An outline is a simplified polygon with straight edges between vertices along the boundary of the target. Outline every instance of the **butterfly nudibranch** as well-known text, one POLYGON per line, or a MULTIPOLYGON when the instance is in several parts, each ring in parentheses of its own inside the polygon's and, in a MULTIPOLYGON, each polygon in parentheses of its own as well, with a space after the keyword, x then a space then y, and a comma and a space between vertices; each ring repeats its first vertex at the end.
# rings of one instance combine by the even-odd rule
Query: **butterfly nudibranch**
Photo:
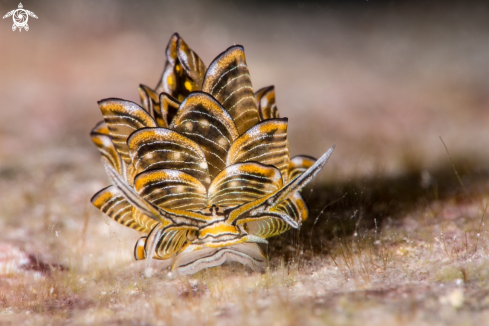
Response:
POLYGON ((93 204, 112 219, 143 234, 136 244, 134 254, 136 259, 157 259, 177 274, 191 274, 205 268, 219 265, 226 261, 238 261, 256 270, 263 270, 268 262, 257 243, 267 243, 266 238, 278 235, 292 228, 298 228, 308 216, 308 209, 299 192, 323 167, 333 151, 334 146, 317 160, 307 156, 296 156, 290 160, 287 136, 287 118, 280 118, 276 105, 274 87, 270 86, 254 92, 246 63, 243 46, 232 46, 218 56, 207 68, 197 54, 191 50, 176 32, 171 38, 166 50, 167 63, 155 90, 140 84, 141 105, 121 99, 109 98, 98 102, 104 118, 91 132, 91 137, 101 154, 112 185, 99 191, 91 200, 93 204))

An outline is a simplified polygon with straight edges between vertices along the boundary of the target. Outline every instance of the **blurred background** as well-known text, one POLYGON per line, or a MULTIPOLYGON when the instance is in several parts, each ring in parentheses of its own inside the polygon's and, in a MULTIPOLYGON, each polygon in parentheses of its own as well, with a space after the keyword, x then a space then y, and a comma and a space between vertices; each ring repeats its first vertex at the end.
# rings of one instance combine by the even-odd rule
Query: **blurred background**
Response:
MULTIPOLYGON (((30 31, 12 32, 12 18, 0 20, 0 211, 1 241, 17 244, 33 252, 62 254, 85 245, 86 234, 94 241, 108 235, 119 238, 125 233, 122 227, 113 225, 90 205, 89 200, 94 193, 108 184, 96 149, 89 140, 89 131, 102 117, 96 103, 102 98, 117 97, 139 102, 138 85, 156 86, 165 62, 165 48, 172 33, 178 32, 207 65, 231 44, 244 45, 254 88, 275 85, 278 106, 282 116, 289 118, 289 140, 292 155, 303 154, 319 156, 334 143, 338 147, 321 177, 323 181, 378 176, 400 176, 412 170, 430 172, 450 164, 439 136, 443 137, 455 161, 485 169, 489 160, 489 3, 482 1, 283 1, 101 1, 87 0, 57 1, 23 1, 24 8, 35 13, 40 19, 29 18, 30 31)), ((95 242, 87 251, 102 261, 108 252, 95 242)), ((17 8, 18 1, 0 0, 0 15, 17 8)), ((133 243, 120 240, 121 255, 130 259, 133 243)), ((127 236, 135 240, 139 235, 128 232, 127 236)))

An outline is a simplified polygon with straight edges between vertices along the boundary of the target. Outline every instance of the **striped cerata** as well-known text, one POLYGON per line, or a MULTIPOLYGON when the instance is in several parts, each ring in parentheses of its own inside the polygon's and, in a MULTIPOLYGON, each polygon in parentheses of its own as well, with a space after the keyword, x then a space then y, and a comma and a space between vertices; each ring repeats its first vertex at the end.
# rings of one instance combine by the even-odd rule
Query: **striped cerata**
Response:
POLYGON ((199 57, 188 46, 178 34, 173 34, 166 50, 167 61, 161 78, 155 90, 140 84, 141 105, 120 99, 112 98, 101 100, 99 105, 104 118, 91 132, 91 137, 101 154, 112 185, 99 191, 92 199, 93 204, 112 219, 143 234, 134 247, 135 259, 159 259, 176 274, 191 274, 208 267, 219 265, 226 261, 238 261, 256 270, 263 270, 267 261, 257 243, 267 243, 266 239, 300 226, 308 216, 308 209, 299 192, 323 167, 333 151, 333 147, 317 160, 307 156, 289 157, 287 134, 287 118, 280 118, 275 102, 275 95, 273 85, 254 93, 242 46, 232 46, 217 57, 207 68, 199 57))

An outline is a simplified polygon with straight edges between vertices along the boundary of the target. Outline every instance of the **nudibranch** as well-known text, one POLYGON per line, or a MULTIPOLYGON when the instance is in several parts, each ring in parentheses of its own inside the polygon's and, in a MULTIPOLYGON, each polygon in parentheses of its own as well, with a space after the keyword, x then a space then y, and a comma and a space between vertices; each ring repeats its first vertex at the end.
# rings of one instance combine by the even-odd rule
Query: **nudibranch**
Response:
POLYGON ((308 216, 308 209, 299 191, 314 178, 326 163, 335 146, 317 160, 307 156, 296 156, 290 159, 287 135, 287 118, 280 118, 275 99, 274 87, 270 86, 254 92, 242 45, 232 46, 218 56, 207 68, 199 57, 178 34, 173 34, 166 50, 167 61, 160 80, 155 90, 140 84, 141 105, 117 98, 108 98, 98 102, 104 118, 91 132, 91 137, 103 157, 105 168, 112 185, 99 191, 91 200, 94 206, 119 223, 140 232, 142 236, 135 245, 134 254, 136 260, 149 259, 162 260, 161 266, 181 275, 194 273, 204 268, 220 265, 226 261, 237 261, 259 271, 265 268, 267 261, 258 244, 267 242, 267 238, 281 234, 292 228, 298 228, 308 216))

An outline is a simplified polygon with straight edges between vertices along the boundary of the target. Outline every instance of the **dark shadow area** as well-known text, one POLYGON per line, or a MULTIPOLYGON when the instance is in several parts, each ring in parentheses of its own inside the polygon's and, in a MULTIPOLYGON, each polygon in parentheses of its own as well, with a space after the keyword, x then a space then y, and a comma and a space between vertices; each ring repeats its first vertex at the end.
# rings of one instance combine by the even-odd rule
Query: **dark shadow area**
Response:
POLYGON ((40 257, 35 255, 29 254, 28 257, 28 262, 20 267, 24 269, 30 271, 35 271, 40 272, 43 274, 50 275, 53 270, 66 271, 68 271, 68 267, 65 266, 61 264, 53 263, 49 263, 44 261, 40 259, 40 257))
POLYGON ((306 259, 316 255, 327 254, 335 238, 349 238, 355 233, 376 228, 380 230, 387 221, 391 227, 401 223, 401 219, 418 209, 428 207, 434 202, 448 200, 457 203, 467 202, 477 199, 483 193, 488 190, 489 180, 489 169, 476 161, 455 162, 458 173, 467 192, 463 189, 452 167, 448 163, 435 169, 429 170, 418 168, 413 168, 408 172, 394 177, 382 176, 327 183, 303 190, 302 194, 309 206, 309 218, 305 221, 300 230, 291 230, 277 237, 269 239, 269 246, 268 251, 271 257, 282 257, 286 262, 301 256, 306 259))

